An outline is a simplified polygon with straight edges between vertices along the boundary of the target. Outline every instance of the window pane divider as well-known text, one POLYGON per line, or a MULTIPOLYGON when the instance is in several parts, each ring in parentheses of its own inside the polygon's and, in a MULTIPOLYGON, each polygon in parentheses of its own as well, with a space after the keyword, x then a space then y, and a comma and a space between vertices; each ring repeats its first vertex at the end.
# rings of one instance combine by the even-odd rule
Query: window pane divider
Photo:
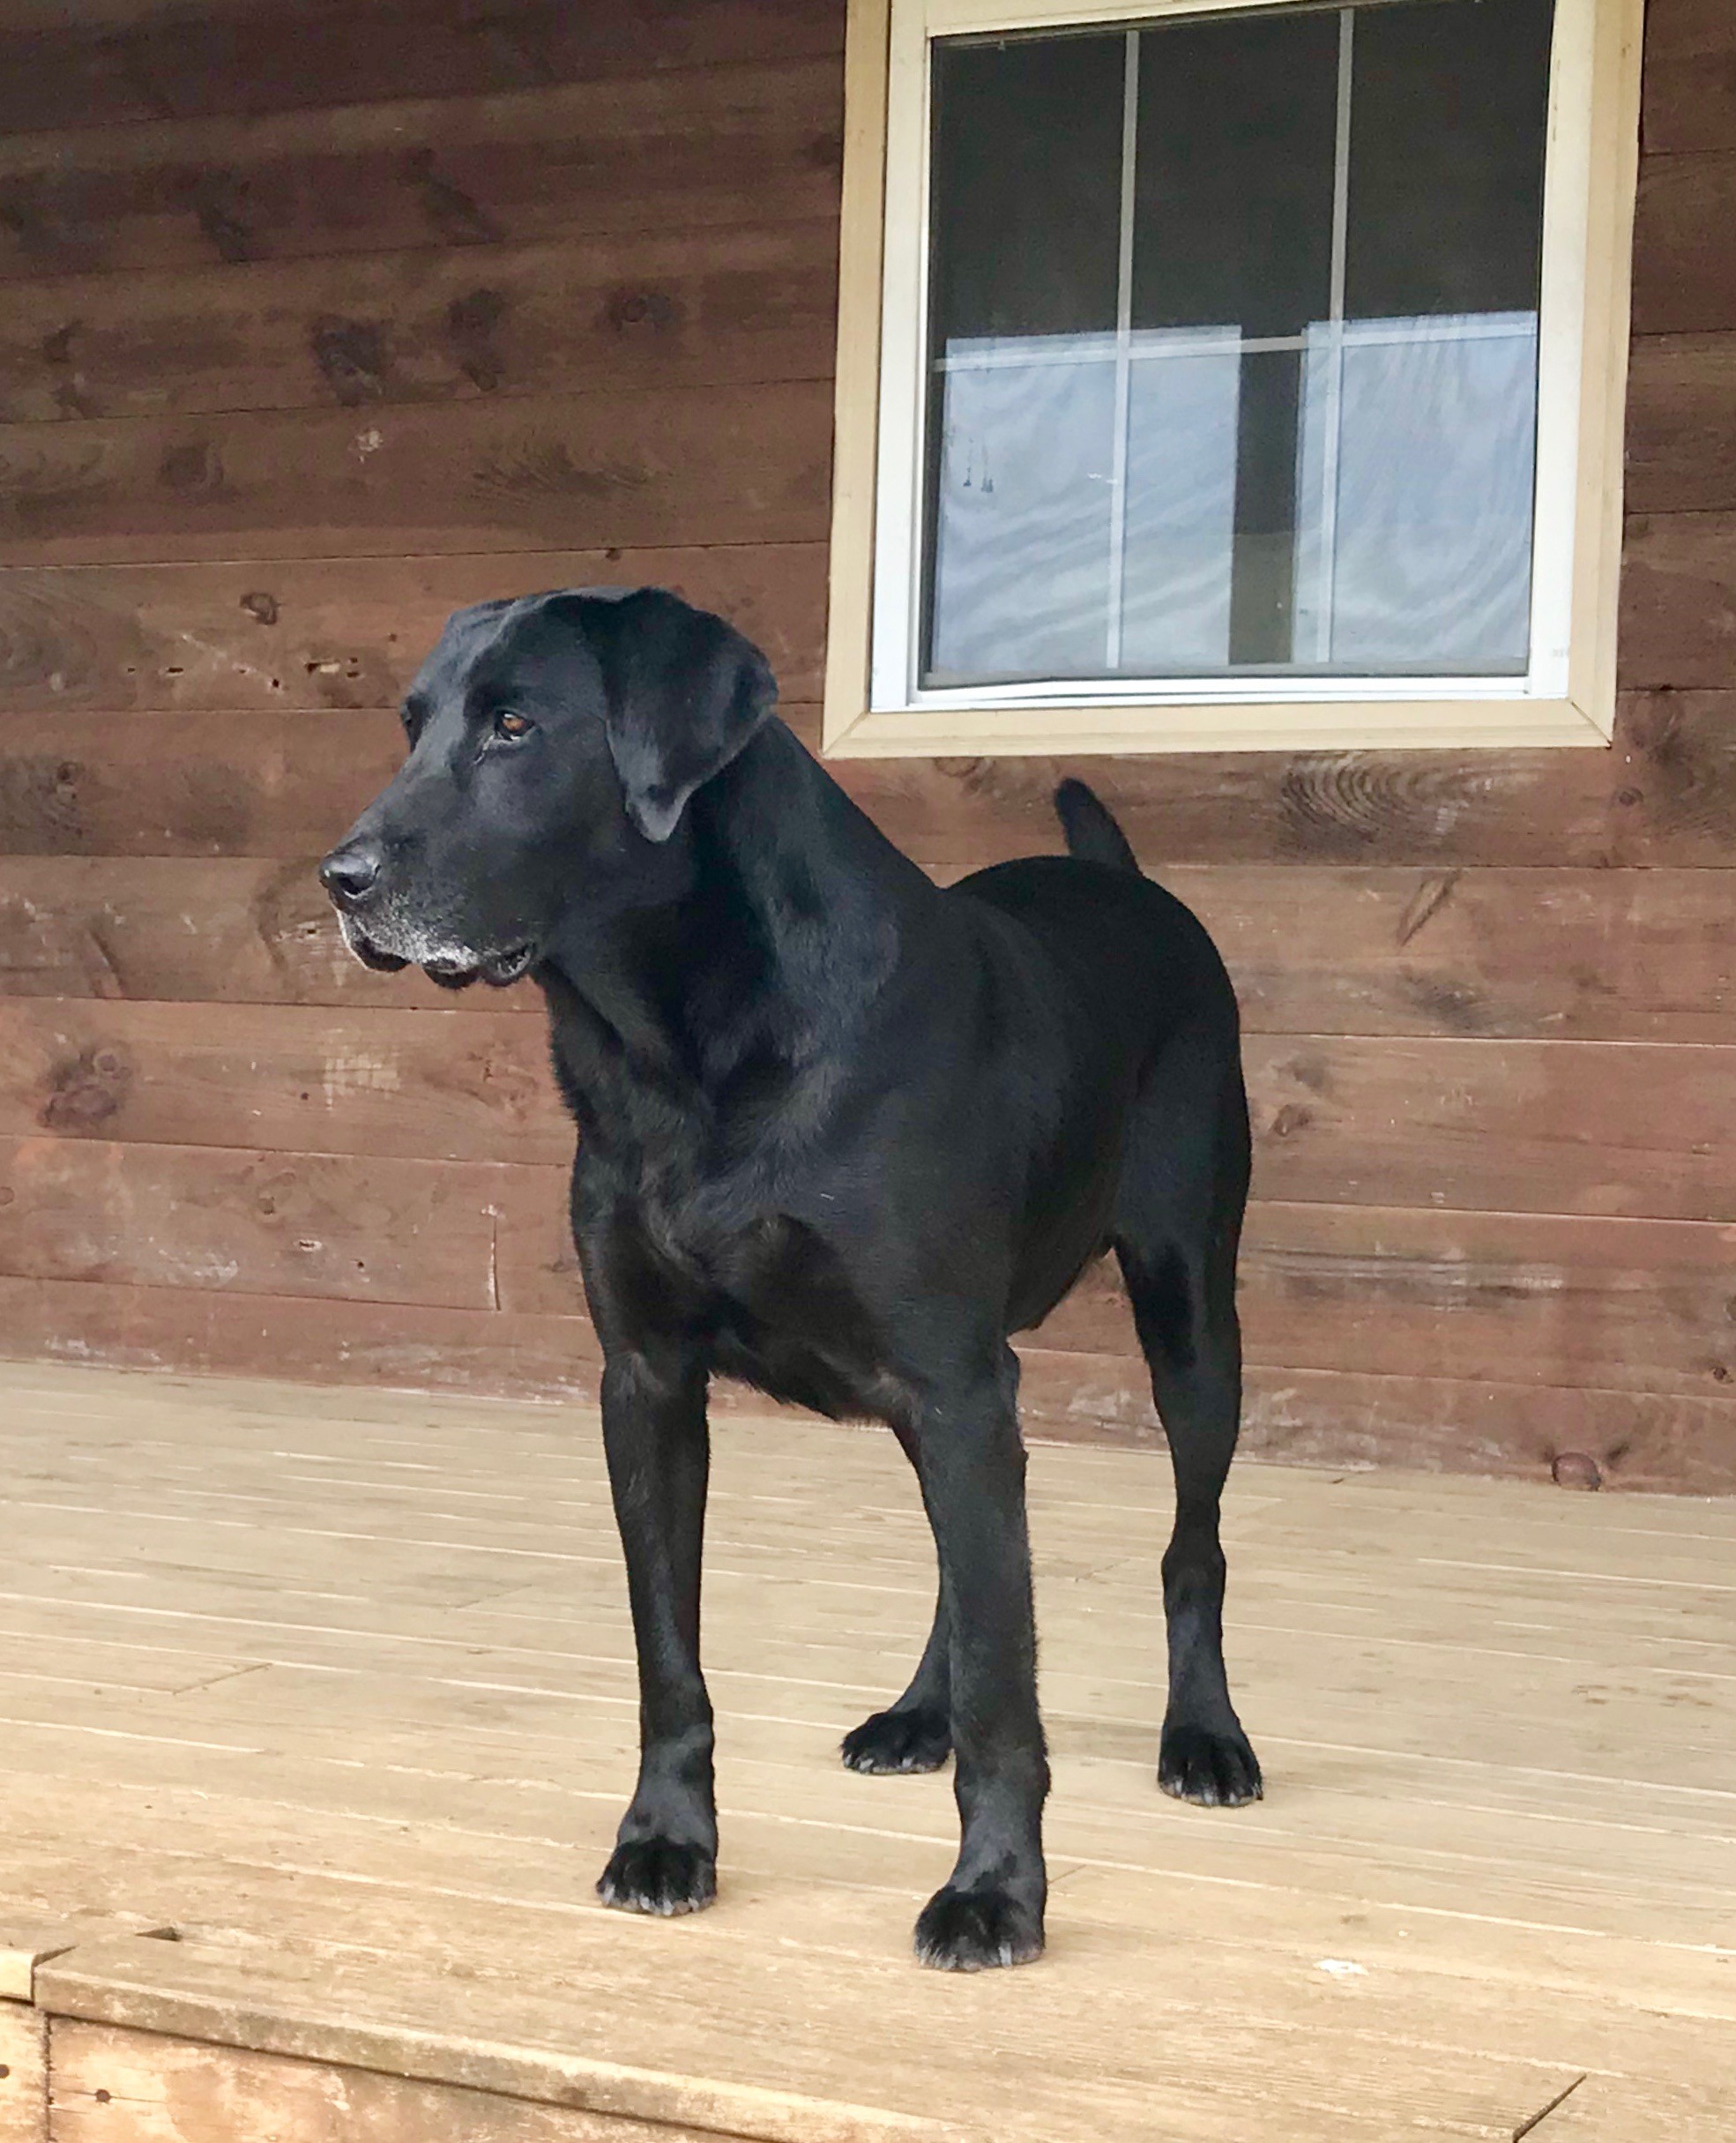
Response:
POLYGON ((1136 198, 1140 33, 1130 28, 1125 37, 1119 212, 1117 305, 1106 631, 1106 666, 1112 672, 1119 668, 1121 659, 1130 391, 1132 279, 1136 198))

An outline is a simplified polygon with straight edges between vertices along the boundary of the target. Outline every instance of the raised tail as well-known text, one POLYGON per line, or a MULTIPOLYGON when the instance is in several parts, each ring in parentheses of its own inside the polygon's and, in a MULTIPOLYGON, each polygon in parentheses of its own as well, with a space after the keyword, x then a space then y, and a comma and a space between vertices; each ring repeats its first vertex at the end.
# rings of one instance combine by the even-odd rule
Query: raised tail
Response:
POLYGON ((1075 778, 1064 779, 1054 792, 1054 804, 1062 827, 1069 853, 1075 857, 1137 875, 1140 866, 1118 822, 1089 787, 1075 778))

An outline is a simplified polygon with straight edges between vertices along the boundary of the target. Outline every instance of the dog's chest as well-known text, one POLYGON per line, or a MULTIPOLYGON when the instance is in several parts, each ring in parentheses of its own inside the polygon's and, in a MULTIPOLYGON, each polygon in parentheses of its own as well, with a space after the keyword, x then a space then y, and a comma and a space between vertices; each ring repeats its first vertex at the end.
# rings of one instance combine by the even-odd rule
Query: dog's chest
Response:
POLYGON ((877 1321, 833 1248, 808 1225, 786 1214, 773 1214, 730 1231, 652 1227, 645 1251, 682 1300, 679 1307, 704 1331, 715 1368, 779 1400, 839 1418, 885 1418, 898 1408, 900 1387, 890 1371, 877 1321))

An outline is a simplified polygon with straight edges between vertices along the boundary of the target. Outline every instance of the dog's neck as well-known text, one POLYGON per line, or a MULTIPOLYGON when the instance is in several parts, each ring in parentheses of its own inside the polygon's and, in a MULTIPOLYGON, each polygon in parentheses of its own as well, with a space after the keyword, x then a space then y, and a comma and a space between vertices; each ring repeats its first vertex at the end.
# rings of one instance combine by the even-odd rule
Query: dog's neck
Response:
POLYGON ((606 1070, 605 1058, 671 1100, 715 1110, 735 1088, 799 1077, 805 1064, 840 1051, 896 967, 904 934, 933 908, 936 891, 922 872, 888 841, 784 725, 772 719, 726 770, 695 793, 674 839, 686 844, 681 890, 666 903, 598 921, 576 918, 551 938, 541 974, 561 1049, 591 1061, 564 1063, 569 1085, 589 1086, 606 1070))

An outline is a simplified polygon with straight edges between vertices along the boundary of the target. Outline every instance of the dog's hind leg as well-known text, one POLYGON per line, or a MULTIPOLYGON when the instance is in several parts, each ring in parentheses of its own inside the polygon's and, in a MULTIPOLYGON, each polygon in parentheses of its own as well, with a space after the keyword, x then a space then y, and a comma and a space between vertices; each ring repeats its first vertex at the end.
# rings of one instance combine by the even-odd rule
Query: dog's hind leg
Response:
POLYGON ((1239 1431, 1241 1363, 1235 1294, 1236 1255, 1248 1183, 1248 1124, 1240 1072, 1204 1034, 1180 1036, 1154 1072, 1140 1100, 1117 1201, 1114 1237, 1172 1457, 1177 1494, 1173 1531, 1162 1564, 1169 1654, 1168 1699, 1158 1774, 1166 1793, 1207 1805, 1239 1805, 1262 1796, 1261 1768, 1230 1700, 1221 1641, 1226 1565, 1219 1538, 1219 1502, 1239 1431))
MULTIPOLYGON (((888 1708, 871 1715, 845 1736, 840 1750, 845 1766, 861 1773, 879 1774, 930 1773, 943 1766, 951 1751, 949 1632, 944 1587, 938 1590, 934 1622, 921 1657, 907 1690, 888 1708)), ((919 1463, 913 1437, 902 1427, 896 1431, 913 1468, 919 1463)))

